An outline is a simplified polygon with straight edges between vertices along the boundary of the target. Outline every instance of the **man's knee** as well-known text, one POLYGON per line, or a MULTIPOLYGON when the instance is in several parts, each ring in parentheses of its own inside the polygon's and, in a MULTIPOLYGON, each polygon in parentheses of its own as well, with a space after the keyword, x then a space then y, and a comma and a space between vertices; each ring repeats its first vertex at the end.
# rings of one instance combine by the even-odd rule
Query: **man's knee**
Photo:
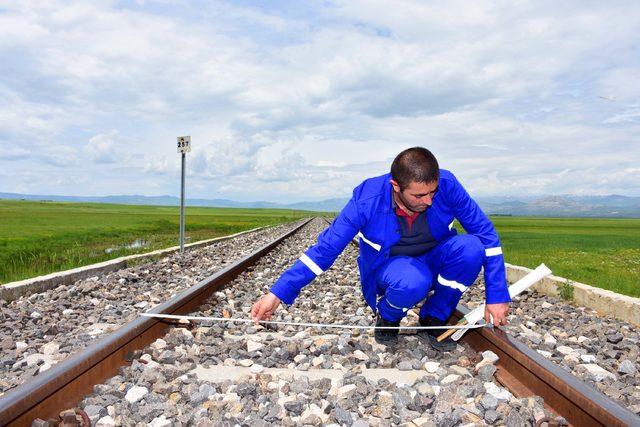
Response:
POLYGON ((485 258, 485 249, 479 238, 473 235, 466 234, 458 236, 457 249, 456 251, 462 259, 465 264, 471 267, 475 267, 479 268, 483 265, 485 258))
POLYGON ((401 279, 397 286, 395 290, 400 291, 404 293, 409 296, 415 296, 417 299, 417 301, 421 300, 426 294, 429 290, 431 286, 432 276, 430 275, 427 277, 423 275, 417 276, 409 276, 401 279))
POLYGON ((394 293, 398 292, 408 296, 423 296, 428 292, 431 286, 432 279, 432 275, 424 263, 409 257, 402 257, 393 263, 393 268, 387 270, 383 276, 382 280, 386 281, 386 291, 394 293))

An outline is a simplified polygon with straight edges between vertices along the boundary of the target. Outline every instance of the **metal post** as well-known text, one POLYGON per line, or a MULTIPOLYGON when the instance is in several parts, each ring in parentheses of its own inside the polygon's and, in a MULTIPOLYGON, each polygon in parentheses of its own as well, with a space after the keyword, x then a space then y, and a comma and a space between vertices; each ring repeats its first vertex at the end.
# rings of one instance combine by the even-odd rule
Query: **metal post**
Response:
POLYGON ((180 252, 182 253, 184 250, 184 244, 185 224, 184 211, 185 189, 185 165, 186 153, 182 152, 181 159, 181 193, 180 216, 180 252))

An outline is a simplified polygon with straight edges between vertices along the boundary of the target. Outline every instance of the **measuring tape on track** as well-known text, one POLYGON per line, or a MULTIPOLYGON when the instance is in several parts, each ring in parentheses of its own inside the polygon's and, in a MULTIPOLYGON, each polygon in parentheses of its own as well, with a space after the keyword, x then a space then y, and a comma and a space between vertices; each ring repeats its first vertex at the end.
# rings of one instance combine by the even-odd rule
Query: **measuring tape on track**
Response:
MULTIPOLYGON (((311 327, 337 329, 348 329, 367 330, 371 329, 392 330, 417 330, 440 329, 446 330, 453 329, 471 329, 484 327, 488 325, 484 323, 472 325, 454 325, 432 326, 382 326, 378 327, 374 325, 354 325, 332 324, 296 322, 274 321, 270 321, 262 320, 257 323, 264 324, 288 326, 311 327)), ((224 322, 247 323, 256 323, 252 319, 247 319, 216 317, 189 316, 185 315, 177 315, 157 313, 141 313, 141 316, 152 318, 194 321, 209 321, 224 322)))

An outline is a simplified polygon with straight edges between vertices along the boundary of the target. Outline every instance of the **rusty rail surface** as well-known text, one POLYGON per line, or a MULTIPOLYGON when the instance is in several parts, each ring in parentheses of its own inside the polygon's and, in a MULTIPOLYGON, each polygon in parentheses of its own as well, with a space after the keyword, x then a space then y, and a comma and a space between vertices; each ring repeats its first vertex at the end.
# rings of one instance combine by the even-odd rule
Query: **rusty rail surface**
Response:
MULTIPOLYGON (((499 356, 495 378, 517 397, 521 397, 537 395, 543 398, 547 407, 564 418, 571 424, 577 426, 640 426, 640 418, 599 391, 591 387, 573 375, 516 339, 499 327, 470 329, 461 340, 467 343, 476 351, 491 350, 499 356)), ((459 305, 454 315, 456 322, 470 311, 459 305)))
MULTIPOLYGON (((164 335, 169 324, 159 319, 144 317, 137 318, 77 353, 70 356, 30 381, 11 390, 0 398, 0 426, 30 426, 33 420, 56 418, 62 410, 76 406, 86 395, 91 393, 93 386, 117 374, 119 368, 129 363, 129 356, 132 352, 143 348, 164 335)), ((218 289, 232 281, 260 258, 269 252, 285 239, 293 235, 313 219, 309 218, 293 229, 240 260, 185 290, 168 301, 150 309, 149 313, 186 314, 193 311, 218 289)))

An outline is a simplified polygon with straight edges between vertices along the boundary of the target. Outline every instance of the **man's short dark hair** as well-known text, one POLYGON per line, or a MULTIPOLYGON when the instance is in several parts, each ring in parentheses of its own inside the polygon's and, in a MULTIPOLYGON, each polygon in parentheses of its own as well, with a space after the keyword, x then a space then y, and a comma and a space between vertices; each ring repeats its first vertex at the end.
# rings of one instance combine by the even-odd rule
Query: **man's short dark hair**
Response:
POLYGON ((424 183, 429 183, 438 181, 439 177, 439 166, 435 157, 430 151, 423 147, 413 147, 403 151, 396 156, 391 166, 391 173, 392 177, 398 184, 403 191, 411 182, 424 183))

